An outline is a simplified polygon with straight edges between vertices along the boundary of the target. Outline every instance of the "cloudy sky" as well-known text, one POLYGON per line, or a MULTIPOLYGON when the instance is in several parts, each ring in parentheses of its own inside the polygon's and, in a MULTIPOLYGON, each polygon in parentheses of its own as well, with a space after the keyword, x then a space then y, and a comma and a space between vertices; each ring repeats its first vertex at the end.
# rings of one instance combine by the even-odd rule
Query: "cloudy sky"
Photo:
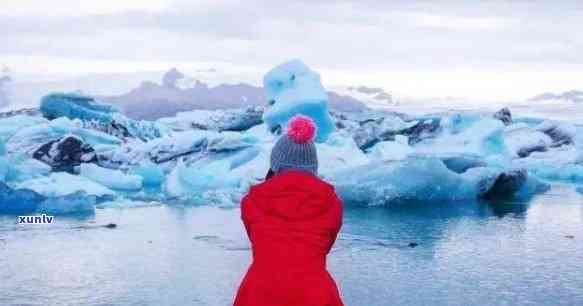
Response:
POLYGON ((259 83, 262 73, 274 65, 291 58, 300 58, 320 72, 326 85, 360 85, 379 86, 404 96, 429 97, 445 96, 478 97, 489 99, 521 99, 546 91, 560 91, 583 87, 583 1, 408 1, 342 1, 322 0, 288 1, 102 0, 98 1, 40 0, 1 0, 0 5, 0 62, 9 65, 13 71, 26 74, 73 75, 161 70, 174 66, 187 71, 212 67, 228 70, 248 72, 248 82, 259 83))

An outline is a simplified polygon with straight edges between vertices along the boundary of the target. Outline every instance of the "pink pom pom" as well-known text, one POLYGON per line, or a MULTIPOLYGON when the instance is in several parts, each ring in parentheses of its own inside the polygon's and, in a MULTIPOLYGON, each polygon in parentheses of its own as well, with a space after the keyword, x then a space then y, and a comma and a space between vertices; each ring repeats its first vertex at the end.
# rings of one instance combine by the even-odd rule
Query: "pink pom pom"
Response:
POLYGON ((289 121, 287 130, 287 134, 295 143, 302 144, 311 141, 314 137, 316 131, 316 127, 313 120, 306 116, 300 115, 296 115, 289 121))

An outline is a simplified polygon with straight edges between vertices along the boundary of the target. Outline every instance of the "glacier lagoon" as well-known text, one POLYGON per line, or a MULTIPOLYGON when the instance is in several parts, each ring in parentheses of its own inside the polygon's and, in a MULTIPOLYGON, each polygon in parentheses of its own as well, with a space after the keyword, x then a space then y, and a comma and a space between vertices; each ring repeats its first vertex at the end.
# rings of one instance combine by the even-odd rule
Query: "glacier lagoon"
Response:
MULTIPOLYGON (((550 190, 525 202, 508 201, 492 202, 445 202, 432 205, 414 204, 385 207, 346 207, 343 230, 329 258, 329 269, 339 283, 346 306, 411 305, 574 305, 583 300, 583 274, 580 267, 583 260, 583 196, 569 185, 554 185, 550 190)), ((88 215, 57 216, 53 225, 24 226, 15 224, 16 218, 12 216, 0 216, 0 258, 10 260, 0 260, 0 305, 230 305, 240 280, 250 260, 250 251, 239 216, 240 209, 209 206, 156 205, 130 208, 124 205, 117 207, 108 206, 88 215), (103 226, 114 222, 118 227, 111 229, 103 226)))
POLYGON ((152 122, 130 117, 94 98, 77 94, 51 94, 42 99, 39 111, 2 115, 0 121, 0 253, 0 269, 0 305, 111 305, 164 305, 168 304, 229 305, 251 254, 239 220, 239 201, 251 185, 261 180, 268 169, 270 148, 292 114, 314 116, 319 129, 317 145, 320 162, 319 174, 334 185, 346 205, 344 228, 329 261, 330 269, 339 281, 347 305, 547 305, 571 305, 582 299, 583 279, 576 266, 582 260, 583 162, 583 127, 574 122, 527 117, 523 111, 513 114, 506 107, 497 112, 450 110, 425 114, 398 113, 379 110, 348 112, 330 108, 318 74, 295 60, 274 69, 264 79, 270 106, 240 109, 194 110, 152 122), (41 214, 55 215, 55 225, 16 226, 16 215, 41 214))

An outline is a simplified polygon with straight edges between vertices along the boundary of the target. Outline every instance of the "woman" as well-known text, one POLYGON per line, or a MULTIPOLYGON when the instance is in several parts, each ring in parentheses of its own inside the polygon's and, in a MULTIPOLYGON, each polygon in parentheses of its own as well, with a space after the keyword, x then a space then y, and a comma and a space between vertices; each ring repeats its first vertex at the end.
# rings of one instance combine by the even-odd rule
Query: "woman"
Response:
POLYGON ((336 284, 326 269, 326 258, 336 238, 342 224, 342 203, 336 195, 333 186, 316 177, 318 166, 316 148, 313 142, 315 126, 312 120, 303 116, 296 116, 289 121, 287 132, 276 143, 271 153, 270 173, 264 182, 252 187, 242 201, 241 207, 243 222, 252 245, 253 255, 253 262, 241 284, 234 305, 238 306, 343 306, 336 284))

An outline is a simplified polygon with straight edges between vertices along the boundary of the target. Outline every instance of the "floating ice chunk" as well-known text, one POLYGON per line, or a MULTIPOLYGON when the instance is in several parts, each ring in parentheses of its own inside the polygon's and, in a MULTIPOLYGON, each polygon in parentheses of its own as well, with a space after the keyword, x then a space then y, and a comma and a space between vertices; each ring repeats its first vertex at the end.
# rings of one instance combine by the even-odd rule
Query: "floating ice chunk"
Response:
POLYGON ((456 112, 442 119, 442 125, 446 131, 450 133, 455 134, 459 133, 465 130, 474 124, 482 118, 480 114, 474 113, 458 113, 456 112))
POLYGON ((485 197, 492 199, 511 196, 524 196, 543 191, 537 181, 529 181, 525 171, 519 172, 493 167, 478 167, 469 169, 460 174, 450 171, 441 160, 434 158, 427 158, 411 157, 401 161, 382 161, 337 172, 330 176, 332 182, 344 202, 369 205, 380 205, 397 203, 418 202, 432 203, 433 202, 467 200, 485 197), (524 173, 524 176, 518 175, 524 173))
POLYGON ((118 145, 122 142, 120 139, 102 132, 82 128, 79 121, 73 121, 67 118, 62 117, 43 124, 31 126, 23 129, 14 134, 7 142, 7 148, 9 152, 26 153, 31 154, 44 144, 61 138, 67 135, 71 134, 81 138, 85 142, 92 146, 98 144, 113 144, 118 145))
POLYGON ((261 150, 259 147, 250 147, 248 148, 243 150, 237 153, 236 154, 229 158, 230 162, 230 168, 231 170, 239 167, 251 161, 256 158, 259 154, 261 150))
POLYGON ((440 158, 445 165, 448 169, 457 173, 463 173, 472 168, 485 167, 489 164, 481 157, 476 155, 468 154, 462 154, 458 155, 440 155, 436 157, 440 158))
POLYGON ((208 150, 215 153, 222 152, 231 152, 236 151, 250 147, 257 143, 258 139, 250 135, 232 132, 224 132, 219 134, 215 134, 216 137, 211 138, 208 144, 208 150))
POLYGON ((49 141, 37 149, 32 155, 32 157, 49 165, 55 171, 66 171, 72 173, 74 168, 82 163, 86 163, 97 162, 97 157, 93 148, 88 144, 84 142, 81 138, 74 135, 67 135, 60 139, 49 141))
MULTIPOLYGON (((355 142, 351 137, 337 133, 333 133, 325 143, 316 144, 319 164, 318 168, 318 172, 324 176, 339 170, 349 167, 353 167, 366 164, 370 162, 369 158, 357 146, 355 142)), ((272 148, 268 148, 269 152, 272 148)))
POLYGON ((515 124, 507 128, 504 135, 504 139, 510 153, 521 158, 526 157, 533 152, 542 152, 547 150, 553 141, 549 136, 539 131, 532 130, 527 126, 523 124, 515 124))
POLYGON ((22 181, 48 175, 51 171, 51 167, 46 164, 34 159, 29 158, 22 154, 15 154, 10 157, 10 162, 9 171, 6 178, 9 181, 22 181))
MULTIPOLYGON (((363 122, 359 122, 359 126, 354 130, 353 135, 357 145, 364 150, 368 149, 378 142, 388 140, 393 140, 398 133, 406 133, 416 138, 422 132, 416 133, 414 131, 416 127, 420 126, 420 122, 416 121, 405 122, 403 119, 395 115, 385 115, 384 117, 373 119, 368 119, 363 122)), ((403 135, 405 137, 409 137, 404 135, 403 135)))
POLYGON ((373 146, 369 154, 374 160, 401 160, 406 158, 406 157, 414 152, 414 149, 407 144, 405 144, 395 141, 384 141, 380 142, 373 146))
POLYGON ((181 131, 194 129, 224 131, 244 131, 262 123, 262 118, 263 112, 261 108, 257 107, 250 107, 243 109, 208 110, 197 110, 186 112, 179 112, 174 117, 162 118, 156 120, 176 131, 181 131))
POLYGON ((111 189, 122 190, 138 190, 142 188, 142 183, 143 179, 142 176, 126 174, 118 170, 106 169, 93 164, 84 163, 80 165, 80 175, 81 175, 111 189))
POLYGON ((146 161, 140 165, 132 170, 131 173, 141 177, 144 186, 153 187, 162 185, 165 179, 165 174, 163 170, 160 166, 155 164, 150 161, 146 161))
POLYGON ((533 167, 529 168, 530 172, 539 177, 543 179, 552 180, 557 180, 570 182, 575 183, 583 183, 583 165, 573 164, 556 165, 556 164, 541 163, 533 167))
POLYGON ((169 136, 163 137, 146 142, 136 141, 129 142, 112 151, 102 154, 102 157, 114 166, 129 165, 138 165, 145 161, 149 160, 157 164, 164 163, 178 159, 180 157, 202 152, 208 145, 208 137, 215 132, 203 131, 186 131, 175 133, 169 136))
POLYGON ((24 115, 18 115, 14 116, 0 119, 0 139, 6 140, 19 131, 25 128, 36 125, 44 124, 48 122, 46 119, 39 117, 24 115))
POLYGON ((112 120, 111 124, 115 124, 119 125, 124 128, 131 137, 135 137, 142 140, 146 141, 170 135, 172 131, 169 127, 161 123, 143 120, 134 120, 127 117, 119 113, 114 113, 112 116, 112 120))
POLYGON ((154 122, 132 120, 121 114, 116 107, 108 104, 96 101, 93 97, 71 93, 67 94, 61 93, 55 93, 45 96, 41 101, 40 110, 44 117, 52 120, 59 118, 78 119, 84 122, 83 124, 88 125, 92 122, 98 122, 94 126, 100 129, 113 129, 117 130, 114 134, 129 134, 126 136, 136 137, 145 140, 153 139, 170 134, 170 129, 164 125, 154 122))
POLYGON ((549 180, 559 180, 569 182, 583 182, 583 162, 579 160, 579 156, 580 152, 573 146, 563 146, 556 148, 549 148, 549 150, 545 152, 533 152, 526 158, 524 158, 513 160, 513 165, 516 167, 526 168, 532 174, 542 179, 549 180))
POLYGON ((244 163, 238 163, 236 156, 231 162, 231 176, 241 178, 241 187, 247 187, 266 177, 270 164, 270 154, 273 143, 266 143, 262 145, 244 150, 250 150, 249 154, 257 153, 253 158, 244 163))
POLYGON ((209 163, 206 161, 202 161, 187 168, 181 159, 180 159, 173 171, 168 175, 165 187, 167 194, 173 197, 179 197, 187 195, 195 195, 209 190, 229 188, 238 188, 240 184, 240 178, 229 176, 230 163, 226 161, 217 161, 209 163))
POLYGON ((491 118, 483 118, 458 134, 442 136, 431 141, 420 144, 416 147, 416 151, 424 153, 462 153, 473 154, 482 156, 495 155, 503 155, 507 154, 507 149, 504 140, 504 125, 501 121, 491 118))
POLYGON ((44 117, 52 120, 61 117, 66 117, 70 119, 94 120, 106 122, 111 121, 111 115, 119 110, 111 105, 97 102, 94 98, 78 94, 70 93, 53 93, 42 98, 40 106, 40 110, 44 117))
POLYGON ((313 71, 300 60, 293 60, 275 67, 264 76, 263 84, 267 94, 267 98, 270 105, 264 113, 263 119, 267 124, 271 128, 278 126, 285 127, 289 119, 298 114, 302 114, 310 117, 315 121, 317 128, 316 142, 321 142, 325 141, 330 133, 334 130, 334 125, 328 111, 328 96, 321 82, 319 74, 313 71))
POLYGON ((256 138, 260 141, 267 142, 274 142, 277 136, 270 132, 269 127, 265 124, 262 124, 255 126, 246 131, 245 130, 245 134, 250 135, 256 138))
POLYGON ((258 143, 258 139, 245 133, 204 131, 194 131, 176 132, 172 136, 159 138, 145 143, 129 143, 106 155, 104 153, 103 158, 108 160, 112 165, 140 165, 143 161, 150 160, 157 164, 163 164, 175 161, 180 158, 185 157, 191 159, 197 159, 204 156, 228 157, 240 151, 253 146, 258 143))
POLYGON ((36 210, 40 202, 44 201, 45 197, 31 190, 27 189, 13 189, 2 182, 0 182, 0 214, 23 214, 32 212, 36 210))
POLYGON ((557 121, 546 120, 537 126, 535 129, 544 133, 551 137, 552 141, 551 147, 557 147, 559 146, 573 144, 575 141, 577 129, 574 125, 566 123, 556 122, 557 121))
POLYGON ((90 196, 81 191, 76 191, 78 192, 62 196, 48 198, 39 204, 36 212, 54 215, 72 214, 93 213, 95 208, 96 200, 96 196, 90 196))
POLYGON ((52 173, 47 177, 42 177, 24 181, 16 184, 16 188, 27 188, 47 197, 57 197, 66 195, 81 191, 85 192, 89 196, 93 195, 99 197, 110 197, 115 196, 115 192, 100 184, 94 182, 87 178, 63 172, 58 172, 56 173, 52 173))
POLYGON ((367 205, 378 205, 409 201, 435 201, 454 200, 475 199, 480 191, 480 181, 486 177, 496 177, 497 171, 485 167, 479 174, 475 171, 458 174, 447 169, 441 160, 433 158, 410 158, 402 161, 385 161, 373 163, 364 166, 347 169, 336 173, 331 177, 332 182, 342 199, 349 203, 361 203, 367 205))
POLYGON ((512 115, 510 109, 506 107, 505 107, 493 114, 493 118, 497 119, 503 122, 507 126, 512 124, 513 122, 512 115))

